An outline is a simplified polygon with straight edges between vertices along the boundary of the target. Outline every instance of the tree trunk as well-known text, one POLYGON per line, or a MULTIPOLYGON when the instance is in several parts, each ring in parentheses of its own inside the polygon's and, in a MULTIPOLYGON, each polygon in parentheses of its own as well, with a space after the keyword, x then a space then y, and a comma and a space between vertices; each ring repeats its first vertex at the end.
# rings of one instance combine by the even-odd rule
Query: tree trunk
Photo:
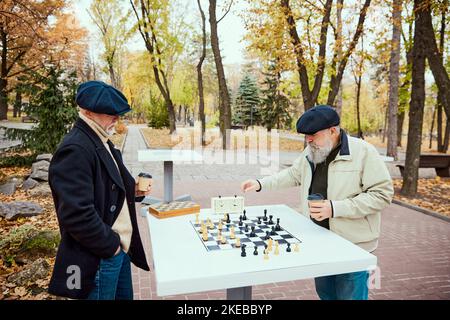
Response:
POLYGON ((443 148, 443 136, 442 132, 443 126, 443 116, 441 99, 441 95, 438 91, 437 100, 437 107, 436 105, 437 113, 437 150, 438 152, 442 152, 443 148))
POLYGON ((218 37, 216 11, 216 0, 209 0, 209 18, 211 33, 211 45, 214 57, 218 79, 219 91, 219 114, 220 129, 222 136, 222 145, 223 149, 228 149, 230 141, 229 135, 231 127, 231 113, 230 100, 221 56, 218 37))
POLYGON ((436 114, 436 110, 437 112, 436 108, 434 108, 432 114, 432 119, 431 126, 429 134, 429 149, 433 148, 432 147, 432 138, 434 127, 435 120, 436 114))
POLYGON ((357 78, 357 82, 356 99, 356 105, 357 125, 357 133, 358 137, 363 139, 363 136, 361 128, 360 113, 360 101, 361 85, 362 75, 360 71, 359 74, 357 78))
POLYGON ((114 68, 112 64, 113 63, 108 63, 108 68, 110 77, 111 85, 115 88, 120 89, 117 82, 115 73, 114 68))
POLYGON ((20 116, 21 111, 22 99, 22 95, 20 90, 18 89, 17 88, 16 93, 14 106, 13 113, 13 117, 16 118, 19 116, 20 116))
POLYGON ((444 142, 442 152, 445 153, 447 152, 449 146, 450 130, 450 122, 448 118, 447 117, 446 129, 444 138, 444 142))
POLYGON ((197 80, 198 84, 199 104, 199 119, 201 123, 201 145, 205 147, 205 133, 206 129, 205 120, 205 116, 204 107, 205 109, 204 98, 203 80, 202 71, 202 65, 206 56, 206 20, 204 12, 201 6, 200 0, 197 0, 198 6, 201 14, 202 24, 202 53, 197 66, 197 80))
POLYGON ((324 6, 324 15, 321 23, 319 47, 319 54, 316 72, 314 79, 313 88, 314 89, 310 90, 308 73, 307 68, 304 63, 304 53, 300 39, 298 35, 295 19, 294 18, 290 7, 289 0, 281 0, 281 6, 283 11, 288 25, 291 41, 294 47, 294 51, 296 56, 297 67, 299 75, 300 84, 305 111, 309 109, 315 105, 317 101, 322 83, 324 72, 325 63, 328 26, 330 21, 330 16, 333 0, 327 0, 324 6))
POLYGON ((409 115, 409 122, 407 148, 406 154, 405 167, 403 175, 403 182, 401 194, 408 196, 413 196, 417 193, 418 181, 418 175, 419 163, 422 135, 422 129, 424 109, 425 99, 425 59, 426 51, 424 39, 426 36, 424 28, 424 10, 417 10, 422 4, 422 0, 414 0, 415 24, 413 51, 412 53, 413 57, 411 95, 409 115))
POLYGON ((329 105, 334 105, 335 100, 337 95, 348 60, 355 48, 361 35, 362 35, 364 23, 369 5, 370 7, 371 0, 365 0, 363 7, 360 12, 357 26, 351 42, 348 47, 347 51, 343 54, 340 60, 338 69, 337 73, 332 75, 330 81, 330 89, 328 94, 327 103, 329 105))
POLYGON ((403 131, 403 127, 405 115, 405 113, 404 111, 400 111, 397 118, 397 147, 401 147, 402 145, 402 140, 403 134, 402 136, 403 131))
POLYGON ((6 88, 7 84, 7 80, 5 79, 0 79, 0 120, 7 120, 7 113, 8 109, 7 96, 6 88))
POLYGON ((385 111, 384 124, 383 130, 382 143, 384 143, 386 138, 387 129, 388 115, 388 111, 389 111, 387 107, 386 107, 385 111))
POLYGON ((7 78, 7 62, 8 54, 7 56, 8 49, 7 44, 7 35, 4 29, 3 24, 0 24, 0 33, 2 49, 1 55, 0 76, 0 120, 7 120, 7 113, 8 109, 7 98, 7 83, 8 85, 7 78))
POLYGON ((424 43, 426 57, 434 78, 436 84, 441 95, 441 99, 443 107, 448 119, 450 116, 450 79, 443 63, 443 52, 438 48, 432 22, 431 11, 431 2, 428 0, 420 0, 421 6, 418 10, 423 20, 424 43))
MULTIPOLYGON (((336 53, 337 61, 333 64, 336 64, 338 60, 339 61, 340 61, 342 54, 342 16, 343 4, 344 0, 338 0, 336 3, 336 42, 336 53)), ((336 110, 339 116, 340 117, 341 117, 342 111, 342 104, 343 100, 342 93, 342 84, 340 84, 339 87, 336 103, 336 110)), ((335 72, 335 67, 334 70, 335 72)))
POLYGON ((392 45, 390 60, 389 77, 389 81, 390 85, 389 89, 388 122, 388 130, 387 134, 388 138, 387 145, 387 156, 392 156, 396 161, 398 157, 397 152, 397 120, 398 112, 399 90, 399 73, 400 51, 401 22, 402 0, 393 0, 393 22, 392 45))

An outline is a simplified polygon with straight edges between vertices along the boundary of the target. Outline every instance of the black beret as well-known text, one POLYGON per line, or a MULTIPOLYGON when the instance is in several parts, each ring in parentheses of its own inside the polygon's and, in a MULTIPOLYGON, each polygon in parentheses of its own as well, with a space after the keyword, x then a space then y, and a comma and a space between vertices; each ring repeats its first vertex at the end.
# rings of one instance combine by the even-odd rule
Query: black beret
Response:
POLYGON ((339 125, 340 119, 335 109, 330 106, 326 105, 318 105, 306 111, 297 121, 296 126, 297 132, 310 135, 314 134, 319 131, 325 129, 335 126, 339 125))
POLYGON ((82 108, 96 113, 112 115, 122 115, 132 110, 131 109, 125 96, 117 89, 101 81, 88 81, 79 85, 76 96, 76 103, 82 108))

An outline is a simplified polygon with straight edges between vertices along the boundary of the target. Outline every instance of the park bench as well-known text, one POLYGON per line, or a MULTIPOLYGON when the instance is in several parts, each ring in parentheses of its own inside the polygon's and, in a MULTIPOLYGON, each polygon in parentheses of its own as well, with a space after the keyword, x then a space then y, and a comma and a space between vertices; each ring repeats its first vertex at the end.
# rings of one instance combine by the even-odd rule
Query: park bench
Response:
MULTIPOLYGON (((450 154, 421 154, 419 162, 419 168, 435 168, 437 175, 441 177, 450 177, 450 154)), ((400 169, 402 177, 404 170, 404 163, 395 165, 400 169)))
POLYGON ((36 117, 30 116, 22 116, 22 121, 23 123, 30 122, 38 122, 38 119, 34 118, 36 117))

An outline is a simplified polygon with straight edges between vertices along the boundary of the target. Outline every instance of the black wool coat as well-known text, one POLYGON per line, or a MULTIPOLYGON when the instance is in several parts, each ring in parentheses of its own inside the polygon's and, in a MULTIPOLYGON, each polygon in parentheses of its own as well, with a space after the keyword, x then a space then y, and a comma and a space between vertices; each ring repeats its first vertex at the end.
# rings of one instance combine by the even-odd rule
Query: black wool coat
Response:
POLYGON ((49 169, 49 183, 54 201, 61 234, 61 238, 48 291, 52 294, 77 299, 85 299, 94 287, 95 276, 101 259, 113 257, 120 244, 120 236, 111 229, 124 204, 128 205, 133 229, 130 247, 128 253, 133 264, 142 269, 149 270, 139 232, 136 215, 135 200, 135 181, 123 163, 121 152, 113 147, 112 143, 108 141, 112 153, 120 170, 120 174, 108 151, 96 133, 83 120, 78 119, 73 128, 63 139, 51 161, 49 169))

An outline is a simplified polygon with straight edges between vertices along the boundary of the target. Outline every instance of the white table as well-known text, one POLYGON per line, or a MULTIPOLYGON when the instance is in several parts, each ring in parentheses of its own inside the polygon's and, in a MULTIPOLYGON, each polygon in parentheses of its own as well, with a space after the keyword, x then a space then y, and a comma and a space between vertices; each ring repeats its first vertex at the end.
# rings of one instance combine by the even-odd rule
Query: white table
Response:
MULTIPOLYGON (((284 247, 280 247, 280 255, 276 256, 271 253, 269 260, 264 260, 261 247, 258 256, 253 256, 253 247, 247 247, 247 257, 240 257, 240 249, 233 249, 208 252, 189 221, 195 221, 195 215, 188 215, 165 219, 158 219, 147 213, 147 218, 151 239, 157 295, 162 296, 226 289, 228 299, 251 299, 251 288, 255 285, 295 280, 374 269, 377 263, 376 257, 332 232, 315 224, 306 217, 285 205, 246 207, 247 217, 262 216, 264 208, 268 210, 268 214, 280 219, 280 226, 302 241, 299 252, 286 252, 284 247)), ((201 221, 208 217, 219 219, 223 215, 212 215, 210 209, 202 209, 200 215, 201 221)), ((237 219, 236 215, 231 215, 231 219, 237 219)), ((146 206, 142 210, 146 212, 146 206)))
MULTIPOLYGON (((167 203, 173 201, 173 162, 200 162, 203 160, 202 155, 195 151, 189 150, 156 149, 157 150, 138 150, 138 161, 143 162, 164 162, 164 202, 167 203)), ((146 197, 143 201, 144 204, 150 204, 160 202, 163 200, 153 197, 146 197)), ((192 200, 189 195, 184 195, 176 198, 175 200, 180 201, 185 201, 192 200)))

